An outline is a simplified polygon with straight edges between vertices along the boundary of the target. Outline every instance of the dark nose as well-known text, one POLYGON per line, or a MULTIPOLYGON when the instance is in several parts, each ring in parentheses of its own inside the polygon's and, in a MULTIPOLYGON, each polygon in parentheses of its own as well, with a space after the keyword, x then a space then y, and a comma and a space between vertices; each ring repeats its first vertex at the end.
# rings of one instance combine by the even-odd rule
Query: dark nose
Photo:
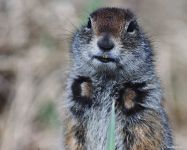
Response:
POLYGON ((109 35, 105 35, 100 39, 98 40, 97 44, 100 49, 104 51, 108 51, 114 48, 114 44, 112 40, 111 40, 109 35))

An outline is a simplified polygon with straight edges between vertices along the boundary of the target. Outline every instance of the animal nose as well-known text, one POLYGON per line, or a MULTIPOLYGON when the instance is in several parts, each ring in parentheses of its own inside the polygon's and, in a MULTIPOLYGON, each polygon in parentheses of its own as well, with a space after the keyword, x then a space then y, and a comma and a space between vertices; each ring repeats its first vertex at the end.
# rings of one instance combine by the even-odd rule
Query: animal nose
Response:
POLYGON ((114 48, 114 44, 112 40, 111 40, 109 35, 105 35, 100 39, 98 40, 97 44, 100 49, 104 51, 109 51, 113 49, 114 48))

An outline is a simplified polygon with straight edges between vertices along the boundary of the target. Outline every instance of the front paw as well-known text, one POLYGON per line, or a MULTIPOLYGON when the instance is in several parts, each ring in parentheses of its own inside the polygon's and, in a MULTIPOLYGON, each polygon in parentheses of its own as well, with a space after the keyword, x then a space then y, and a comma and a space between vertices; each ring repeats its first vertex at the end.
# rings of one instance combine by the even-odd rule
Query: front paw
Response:
POLYGON ((120 103, 122 107, 122 109, 125 113, 128 116, 136 113, 142 111, 140 110, 144 110, 144 108, 142 104, 145 102, 145 98, 147 94, 147 91, 143 90, 143 87, 145 87, 145 83, 125 83, 123 86, 123 88, 121 88, 118 100, 120 103))
POLYGON ((84 81, 80 84, 81 88, 81 96, 84 97, 91 98, 92 94, 92 85, 91 80, 86 80, 88 81, 84 81))
POLYGON ((79 103, 86 104, 84 105, 89 105, 91 104, 92 90, 93 90, 92 83, 91 79, 87 77, 80 76, 75 79, 74 80, 72 84, 72 88, 71 86, 72 92, 73 100, 79 103))
POLYGON ((134 108, 135 104, 135 99, 137 96, 137 95, 136 91, 131 88, 126 88, 124 91, 122 99, 123 99, 124 108, 129 110, 133 108, 134 108))

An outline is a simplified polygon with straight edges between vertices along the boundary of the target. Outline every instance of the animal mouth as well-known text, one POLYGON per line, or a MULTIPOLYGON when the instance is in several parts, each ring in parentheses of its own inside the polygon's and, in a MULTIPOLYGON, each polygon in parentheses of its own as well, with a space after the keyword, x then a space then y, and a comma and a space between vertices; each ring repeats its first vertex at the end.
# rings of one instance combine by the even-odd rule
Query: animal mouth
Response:
POLYGON ((108 55, 105 55, 101 56, 95 56, 93 57, 103 63, 115 62, 115 59, 107 56, 108 55))

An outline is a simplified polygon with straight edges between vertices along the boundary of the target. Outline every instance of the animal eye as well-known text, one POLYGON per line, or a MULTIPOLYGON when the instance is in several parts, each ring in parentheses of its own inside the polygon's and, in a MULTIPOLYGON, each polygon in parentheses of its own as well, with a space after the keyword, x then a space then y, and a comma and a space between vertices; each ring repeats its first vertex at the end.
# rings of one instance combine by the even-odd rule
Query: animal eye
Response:
POLYGON ((92 25, 91 23, 91 19, 89 18, 87 25, 87 28, 90 29, 91 29, 92 25))
POLYGON ((128 26, 127 28, 127 32, 132 33, 134 32, 137 26, 136 22, 135 21, 131 21, 128 26))

